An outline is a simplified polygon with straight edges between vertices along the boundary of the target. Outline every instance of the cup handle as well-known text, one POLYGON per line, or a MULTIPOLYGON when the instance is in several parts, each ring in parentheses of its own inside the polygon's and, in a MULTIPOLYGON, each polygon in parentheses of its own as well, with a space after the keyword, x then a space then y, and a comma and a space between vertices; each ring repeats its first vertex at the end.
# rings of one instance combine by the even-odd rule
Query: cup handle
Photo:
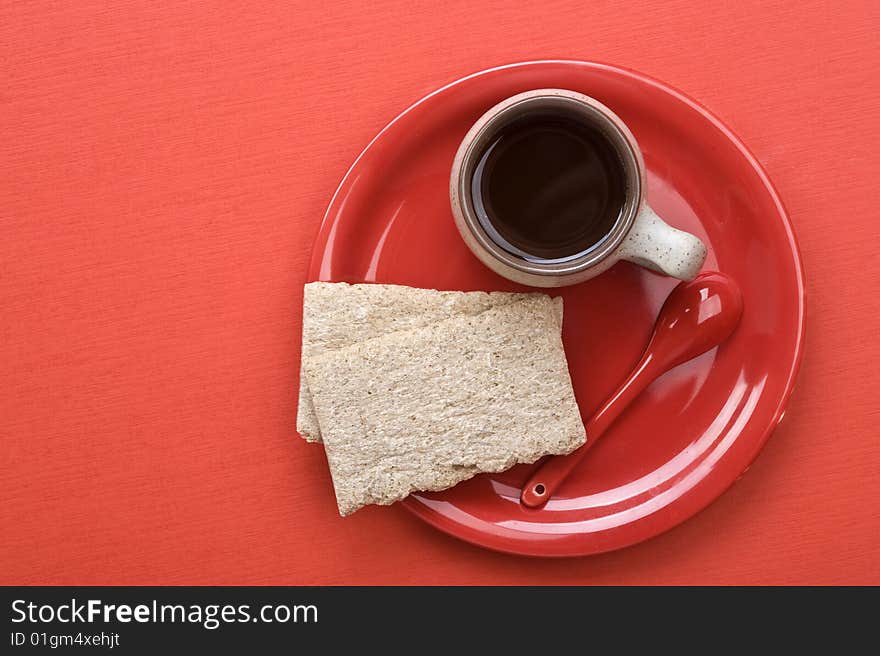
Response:
POLYGON ((663 221, 646 203, 637 216, 634 223, 619 249, 619 257, 657 272, 687 281, 691 280, 697 275, 705 260, 707 253, 706 247, 700 239, 689 233, 674 228, 663 221))

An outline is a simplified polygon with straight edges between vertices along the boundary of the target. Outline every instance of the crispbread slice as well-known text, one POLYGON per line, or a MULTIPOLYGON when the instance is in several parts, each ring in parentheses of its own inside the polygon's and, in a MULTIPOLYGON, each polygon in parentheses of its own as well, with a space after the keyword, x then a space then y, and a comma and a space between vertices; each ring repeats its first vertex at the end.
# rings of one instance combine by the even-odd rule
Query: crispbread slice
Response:
MULTIPOLYGON (((297 430, 306 441, 321 442, 321 434, 304 371, 308 358, 396 331, 418 328, 462 314, 475 315, 493 306, 505 304, 530 295, 517 293, 441 291, 383 284, 358 284, 315 282, 304 285, 301 371, 297 418, 297 430)), ((562 298, 556 300, 560 327, 562 320, 562 298)))
POLYGON ((390 504, 417 490, 442 490, 481 472, 499 472, 521 462, 533 462, 544 455, 568 453, 585 442, 585 432, 575 400, 552 301, 544 295, 535 295, 489 309, 478 315, 462 315, 410 331, 393 333, 308 359, 306 372, 329 461, 340 514, 344 516, 367 504, 390 504))

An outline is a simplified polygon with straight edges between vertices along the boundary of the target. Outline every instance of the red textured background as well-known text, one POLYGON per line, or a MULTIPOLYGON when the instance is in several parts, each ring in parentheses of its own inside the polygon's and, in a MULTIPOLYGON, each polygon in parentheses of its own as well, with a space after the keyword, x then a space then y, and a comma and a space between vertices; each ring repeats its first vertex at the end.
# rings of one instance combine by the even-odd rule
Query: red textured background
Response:
POLYGON ((4 3, 0 15, 0 583, 57 584, 625 583, 880 583, 880 278, 877 263, 880 101, 877 2, 629 2, 484 2, 188 3, 127 1, 4 3), (803 252, 809 295, 806 357, 787 417, 749 473, 705 512, 659 538, 623 551, 591 558, 543 562, 496 554, 458 542, 421 524, 401 509, 368 509, 344 520, 338 518, 321 450, 294 437, 301 296, 311 246, 325 207, 346 167, 381 126, 421 95, 466 73, 510 61, 555 57, 606 61, 637 69, 678 87, 713 110, 755 151, 787 203, 803 252))

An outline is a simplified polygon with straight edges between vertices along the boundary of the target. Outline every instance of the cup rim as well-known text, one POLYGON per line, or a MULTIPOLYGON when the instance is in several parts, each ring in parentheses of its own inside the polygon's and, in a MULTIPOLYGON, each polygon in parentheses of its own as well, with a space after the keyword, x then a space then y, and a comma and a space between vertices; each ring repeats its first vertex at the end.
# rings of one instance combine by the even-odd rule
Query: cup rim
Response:
POLYGON ((477 120, 463 139, 456 154, 451 172, 450 191, 453 210, 458 228, 469 247, 486 264, 493 268, 498 264, 518 272, 517 279, 524 274, 545 277, 558 277, 581 273, 604 261, 616 251, 625 238, 642 207, 645 187, 645 170, 641 152, 634 137, 622 120, 609 108, 597 100, 584 94, 564 89, 536 89, 511 96, 492 107, 477 120), (561 105, 590 120, 591 124, 599 128, 614 145, 620 156, 626 173, 627 193, 623 211, 608 235, 592 250, 576 258, 559 262, 532 262, 512 254, 492 240, 477 217, 471 195, 470 182, 478 155, 489 139, 512 120, 527 113, 531 106, 546 108, 555 104, 561 105))

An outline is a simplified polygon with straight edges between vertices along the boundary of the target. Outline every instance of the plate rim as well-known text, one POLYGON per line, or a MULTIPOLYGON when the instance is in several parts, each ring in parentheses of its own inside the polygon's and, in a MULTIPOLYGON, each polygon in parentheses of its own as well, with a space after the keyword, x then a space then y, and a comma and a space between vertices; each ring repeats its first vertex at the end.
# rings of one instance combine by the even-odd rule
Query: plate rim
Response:
POLYGON ((344 174, 329 201, 313 243, 307 275, 308 282, 322 277, 311 272, 322 269, 323 251, 319 253, 319 243, 326 247, 325 234, 331 227, 339 195, 349 186, 350 179, 362 159, 388 131, 412 112, 435 96, 470 80, 495 73, 523 68, 558 65, 604 71, 625 76, 669 94, 698 113, 734 145, 756 173, 772 201, 781 220, 793 259, 796 283, 798 318, 794 354, 785 383, 785 387, 768 422, 739 474, 722 487, 718 493, 701 500, 670 523, 664 525, 658 530, 646 530, 644 535, 632 536, 610 546, 588 549, 563 549, 549 553, 527 548, 536 544, 522 541, 511 544, 508 539, 488 534, 455 533, 441 515, 413 502, 408 498, 401 501, 401 505, 409 512, 431 526, 446 534, 473 545, 507 554, 540 558, 566 558, 596 555, 629 547, 662 535, 695 516, 728 491, 750 468, 783 418, 795 388, 804 356, 807 304, 803 256, 788 213, 775 186, 759 160, 743 141, 719 118, 698 101, 676 88, 658 79, 627 67, 596 61, 569 59, 540 59, 519 61, 483 69, 460 77, 424 95, 401 111, 376 134, 360 152, 344 174))

